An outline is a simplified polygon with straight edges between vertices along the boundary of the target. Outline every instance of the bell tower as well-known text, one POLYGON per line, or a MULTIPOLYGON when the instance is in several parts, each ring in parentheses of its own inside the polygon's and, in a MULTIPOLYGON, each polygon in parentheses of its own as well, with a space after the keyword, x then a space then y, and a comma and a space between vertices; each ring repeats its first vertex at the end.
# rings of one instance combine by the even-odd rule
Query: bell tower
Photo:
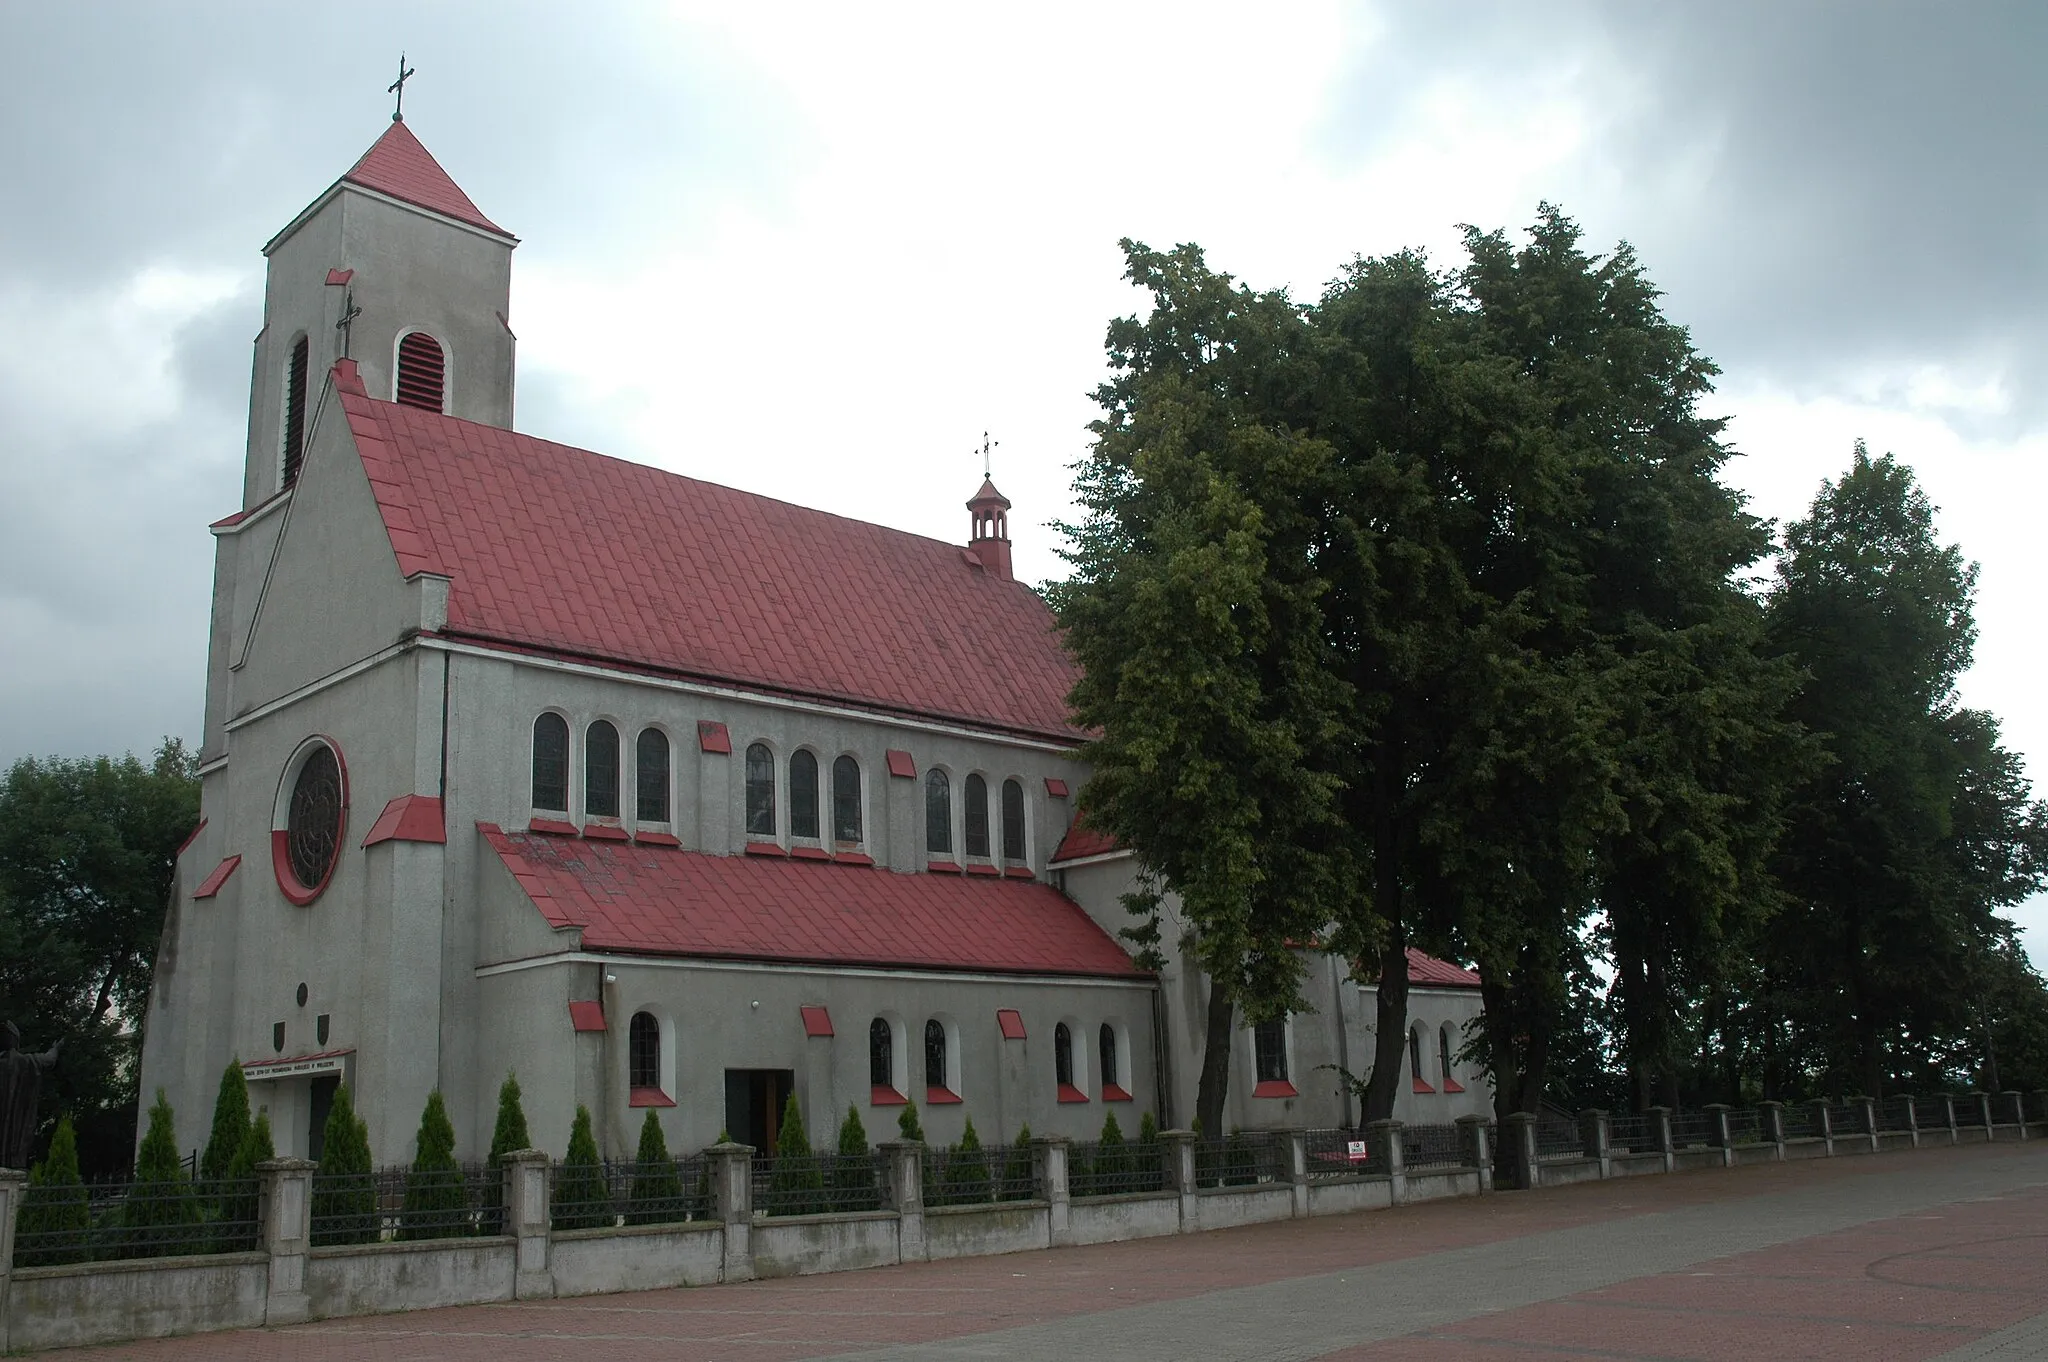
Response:
POLYGON ((971 518, 971 534, 968 547, 990 575, 1005 580, 1012 580, 1011 543, 1007 529, 1007 512, 1013 504, 996 489, 991 479, 986 477, 976 496, 966 503, 971 518))
POLYGON ((514 411, 515 339, 509 325, 510 260, 518 239, 486 218, 414 135, 399 112, 361 159, 264 246, 267 265, 263 328, 255 343, 245 475, 244 509, 273 497, 296 478, 321 407, 327 374, 337 359, 354 358, 370 395, 509 429, 514 411))

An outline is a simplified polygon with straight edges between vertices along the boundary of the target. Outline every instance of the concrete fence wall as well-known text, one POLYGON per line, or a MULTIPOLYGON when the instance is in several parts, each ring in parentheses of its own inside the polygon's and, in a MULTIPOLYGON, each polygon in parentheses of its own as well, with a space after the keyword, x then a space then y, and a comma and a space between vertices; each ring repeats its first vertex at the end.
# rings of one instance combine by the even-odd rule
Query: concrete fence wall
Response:
POLYGON ((1305 1131, 1282 1131, 1280 1171, 1248 1185, 1203 1185, 1193 1133, 1164 1132, 1162 1190, 1071 1198, 1066 1139, 1035 1139, 1033 1200, 927 1208, 923 1203, 924 1146, 906 1141, 883 1145, 887 1209, 858 1213, 770 1217, 754 1213, 752 1149, 729 1143, 707 1149, 714 1212, 705 1221, 556 1232, 549 1225, 551 1166, 539 1150, 512 1154, 505 1163, 505 1235, 312 1248, 312 1164, 287 1158, 262 1165, 261 1247, 254 1252, 15 1269, 10 1264, 25 1175, 0 1169, 0 1353, 453 1305, 700 1285, 1204 1231, 1285 1219, 1383 1209, 1414 1201, 1490 1193, 1497 1163, 1521 1186, 1547 1187, 1600 1178, 1985 1140, 2037 1138, 2048 1129, 2048 1095, 1974 1095, 1908 1103, 1909 1129, 1886 1132, 1868 1104, 1850 1129, 1817 1107, 1811 1136, 1786 1138, 1778 1104, 1764 1104, 1757 1141, 1733 1141, 1725 1110, 1714 1114, 1709 1148, 1674 1149, 1668 1113, 1655 1113, 1658 1150, 1613 1151, 1606 1112, 1581 1113, 1582 1151, 1576 1156, 1538 1156, 1534 1116, 1510 1116, 1497 1160, 1489 1124, 1475 1116, 1459 1121, 1459 1166, 1405 1167, 1401 1122, 1377 1122, 1365 1128, 1371 1174, 1310 1168, 1305 1131))

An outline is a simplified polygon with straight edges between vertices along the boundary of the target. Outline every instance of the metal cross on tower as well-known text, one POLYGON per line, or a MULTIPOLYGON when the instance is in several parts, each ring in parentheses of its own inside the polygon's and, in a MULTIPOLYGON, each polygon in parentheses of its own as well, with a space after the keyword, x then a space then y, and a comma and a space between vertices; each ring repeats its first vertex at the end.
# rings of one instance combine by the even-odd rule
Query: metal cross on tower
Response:
POLYGON ((404 83, 416 72, 406 66, 405 57, 402 51, 398 67, 398 78, 388 87, 387 92, 395 94, 396 98, 392 121, 402 122, 402 104, 404 83))
POLYGON ((999 446, 1000 442, 990 441, 988 431, 984 431, 984 440, 980 451, 984 457, 984 475, 986 480, 991 477, 991 455, 992 449, 999 446))

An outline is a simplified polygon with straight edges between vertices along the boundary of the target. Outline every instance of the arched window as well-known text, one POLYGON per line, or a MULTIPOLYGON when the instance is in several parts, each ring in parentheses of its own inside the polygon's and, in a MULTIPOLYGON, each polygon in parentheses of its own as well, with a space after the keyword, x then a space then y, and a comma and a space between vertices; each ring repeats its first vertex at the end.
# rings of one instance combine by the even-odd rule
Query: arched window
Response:
POLYGON ((1284 1018, 1257 1023, 1254 1032, 1256 1081, 1261 1082, 1289 1082, 1284 1018))
POLYGON ((618 731, 608 720, 596 720, 586 730, 585 816, 617 818, 620 810, 620 743, 618 731))
POLYGON ((293 344, 288 363, 284 399, 284 428, 282 462, 282 486, 290 488, 295 482, 303 462, 309 366, 309 340, 301 335, 293 344))
POLYGON ((406 335, 398 345, 394 392, 396 402, 439 413, 445 411, 445 388, 446 366, 443 348, 433 337, 423 332, 415 331, 406 335))
POLYGON ((871 1088, 894 1089, 893 1029, 886 1018, 876 1016, 870 1026, 870 1066, 871 1088))
POLYGON ((944 1024, 935 1018, 927 1021, 924 1033, 925 1062, 928 1087, 951 1090, 950 1073, 948 1065, 947 1036, 944 1024))
POLYGON ((542 713, 534 723, 532 766, 532 804, 535 809, 566 812, 568 807, 568 758, 569 734, 566 722, 560 714, 542 713))
POLYGON ((765 745, 757 743, 748 747, 745 760, 745 791, 746 831, 749 836, 773 839, 777 834, 774 760, 771 752, 765 745))
POLYGON ((798 750, 790 759, 789 787, 791 807, 791 836, 798 838, 819 839, 819 771, 816 757, 808 751, 798 750))
POLYGON ((1428 1079, 1424 1076, 1421 1027, 1417 1025, 1411 1029, 1409 1036, 1409 1056, 1412 1075, 1415 1081, 1426 1083, 1428 1079))
POLYGON ((1449 1088, 1454 1082, 1453 1071, 1455 1048, 1451 1029, 1447 1024, 1440 1032, 1440 1077, 1445 1088, 1449 1088))
POLYGON ((1055 1026, 1054 1038, 1056 1081, 1063 1088, 1074 1087, 1074 1068, 1071 1032, 1065 1023, 1060 1023, 1055 1026))
POLYGON ((950 856, 952 852, 951 829, 951 799, 949 778, 944 770, 934 767, 927 770, 926 783, 927 854, 936 857, 950 856))
POLYGON ((636 818, 642 822, 667 823, 670 815, 670 744, 662 730, 650 727, 641 731, 636 743, 636 818))
POLYGON ((1004 781, 1001 791, 1003 859, 1007 862, 1022 862, 1026 860, 1024 795, 1021 784, 1015 778, 1004 781))
POLYGON ((661 1089, 661 1048, 659 1024, 654 1016, 644 1011, 634 1013, 629 1026, 629 1087, 661 1089))
POLYGON ((1099 1028, 1099 1079, 1105 1089, 1111 1086, 1121 1086, 1122 1080, 1118 1063, 1118 1053, 1116 1035, 1113 1027, 1106 1023, 1099 1028))
POLYGON ((969 857, 990 858, 987 788, 985 780, 979 774, 970 774, 966 780, 964 790, 965 810, 965 852, 969 857))
POLYGON ((858 845, 862 839, 861 774, 857 761, 849 755, 842 755, 835 760, 833 768, 833 821, 835 842, 844 845, 858 845))

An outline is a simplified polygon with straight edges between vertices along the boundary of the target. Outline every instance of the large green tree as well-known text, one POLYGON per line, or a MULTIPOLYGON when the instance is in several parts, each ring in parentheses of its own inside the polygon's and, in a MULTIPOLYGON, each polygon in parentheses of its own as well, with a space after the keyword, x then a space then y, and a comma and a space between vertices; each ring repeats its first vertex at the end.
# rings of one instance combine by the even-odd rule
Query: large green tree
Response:
POLYGON ((126 1170, 135 1146, 137 1045, 179 848, 198 820, 199 794, 193 760, 177 739, 168 739, 148 764, 136 758, 26 758, 14 763, 0 783, 0 1015, 15 1019, 31 1048, 62 1041, 60 1063, 42 1087, 46 1128, 60 1109, 71 1112, 78 1128, 81 1163, 88 1175, 126 1170))
POLYGON ((2048 816, 2033 799, 2014 756, 2001 747, 1995 719, 1960 705, 1955 685, 1973 655, 1975 568, 1935 533, 1934 508, 1907 468, 1889 456, 1872 458, 1859 442, 1847 474, 1823 487, 1806 518, 1791 525, 1769 604, 1772 640, 1810 675, 1793 711, 1821 742, 1828 761, 1796 794, 1777 869, 1788 898, 1768 940, 1769 986, 1780 1044, 1771 1086, 1880 1094, 1898 1082, 1943 1081, 1942 1047, 1983 1028, 1977 1001, 1989 963, 2012 929, 1997 913, 2042 887, 2048 816))

